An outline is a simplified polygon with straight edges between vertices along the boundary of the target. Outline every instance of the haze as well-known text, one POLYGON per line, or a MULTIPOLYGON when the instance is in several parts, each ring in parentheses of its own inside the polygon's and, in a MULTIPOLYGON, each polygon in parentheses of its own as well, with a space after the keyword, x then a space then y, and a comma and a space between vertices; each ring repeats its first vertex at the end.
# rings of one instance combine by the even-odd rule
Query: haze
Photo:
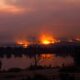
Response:
POLYGON ((21 38, 19 39, 23 38, 27 38, 27 37, 29 38, 36 37, 42 33, 48 33, 54 35, 52 36, 61 37, 73 37, 80 36, 80 0, 0 0, 0 42, 14 42, 16 39, 21 38))

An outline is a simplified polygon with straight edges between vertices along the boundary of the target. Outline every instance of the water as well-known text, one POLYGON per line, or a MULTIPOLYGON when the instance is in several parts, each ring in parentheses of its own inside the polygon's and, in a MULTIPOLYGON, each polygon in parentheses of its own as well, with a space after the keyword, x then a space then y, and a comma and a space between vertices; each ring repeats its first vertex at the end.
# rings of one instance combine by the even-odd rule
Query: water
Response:
MULTIPOLYGON (((37 55, 37 59, 38 65, 45 66, 50 66, 54 67, 57 66, 61 67, 64 62, 64 64, 65 66, 73 64, 74 62, 73 58, 70 56, 63 57, 59 56, 57 56, 53 54, 47 53, 49 54, 42 53, 44 54, 42 54, 38 56, 37 55)), ((5 55, 4 58, 1 58, 2 64, 2 70, 7 70, 11 68, 20 68, 24 69, 29 67, 30 65, 34 65, 35 64, 35 60, 34 57, 30 57, 28 56, 22 55, 22 57, 14 57, 14 56, 13 54, 11 58, 7 58, 5 55)))

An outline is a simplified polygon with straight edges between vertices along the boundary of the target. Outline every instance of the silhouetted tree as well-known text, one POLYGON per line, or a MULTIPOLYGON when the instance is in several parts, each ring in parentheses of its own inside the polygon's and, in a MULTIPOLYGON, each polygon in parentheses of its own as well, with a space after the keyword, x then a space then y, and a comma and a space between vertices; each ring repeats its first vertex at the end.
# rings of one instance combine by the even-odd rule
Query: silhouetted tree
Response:
POLYGON ((2 62, 0 60, 0 71, 2 67, 2 62))

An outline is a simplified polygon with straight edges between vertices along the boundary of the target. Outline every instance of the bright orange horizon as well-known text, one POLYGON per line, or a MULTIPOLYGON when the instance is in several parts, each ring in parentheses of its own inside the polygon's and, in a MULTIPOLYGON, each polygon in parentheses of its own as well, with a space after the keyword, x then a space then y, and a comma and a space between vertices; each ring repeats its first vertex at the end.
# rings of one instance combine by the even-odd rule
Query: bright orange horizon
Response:
POLYGON ((41 34, 40 39, 39 37, 40 44, 48 45, 49 44, 53 44, 58 41, 50 34, 41 34))
POLYGON ((37 44, 49 45, 49 44, 53 44, 59 41, 53 37, 52 35, 49 34, 41 34, 37 40, 37 41, 35 41, 35 43, 34 42, 29 42, 28 40, 25 39, 22 39, 22 40, 18 39, 18 40, 16 40, 16 44, 23 46, 23 47, 27 47, 29 44, 32 44, 32 43, 34 44, 37 43, 37 44), (38 42, 37 42, 38 41, 38 42))

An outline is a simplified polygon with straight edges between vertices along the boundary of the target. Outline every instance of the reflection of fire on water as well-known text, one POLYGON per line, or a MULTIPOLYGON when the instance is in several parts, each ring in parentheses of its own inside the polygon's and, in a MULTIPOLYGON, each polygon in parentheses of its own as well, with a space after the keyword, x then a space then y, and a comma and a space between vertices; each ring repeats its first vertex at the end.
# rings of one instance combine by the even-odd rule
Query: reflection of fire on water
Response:
POLYGON ((51 53, 45 54, 46 53, 40 55, 39 65, 46 66, 46 67, 53 66, 54 66, 54 61, 56 57, 56 55, 54 54, 49 54, 51 53))
POLYGON ((73 58, 69 56, 63 57, 57 56, 54 54, 49 54, 51 53, 45 54, 46 53, 42 54, 41 53, 39 63, 40 65, 50 67, 48 66, 53 67, 62 67, 64 63, 65 66, 70 66, 74 64, 74 62, 73 58))
POLYGON ((46 59, 46 60, 50 59, 54 59, 55 55, 51 54, 41 54, 40 57, 42 59, 46 59))

